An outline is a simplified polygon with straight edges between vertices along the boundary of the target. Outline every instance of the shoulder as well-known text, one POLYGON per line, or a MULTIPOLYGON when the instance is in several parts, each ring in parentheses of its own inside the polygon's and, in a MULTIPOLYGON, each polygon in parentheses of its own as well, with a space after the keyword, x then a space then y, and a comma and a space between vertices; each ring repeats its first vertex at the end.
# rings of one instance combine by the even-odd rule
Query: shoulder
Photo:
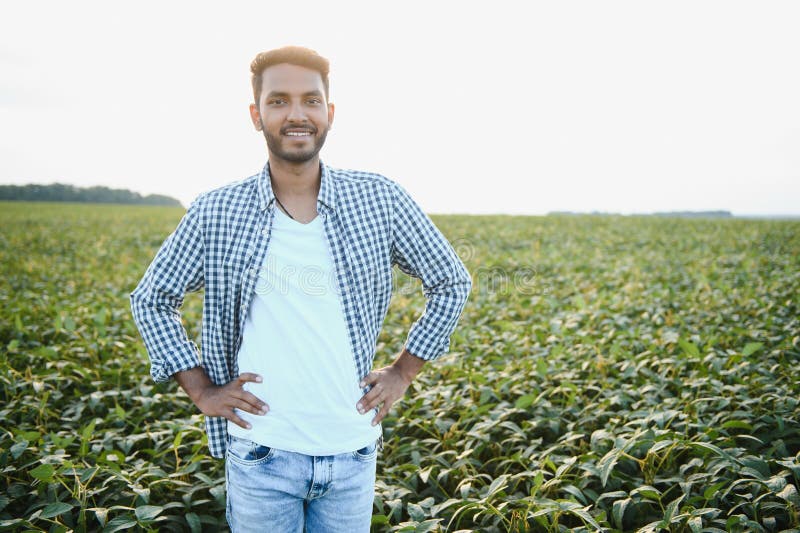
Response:
POLYGON ((259 174, 253 175, 201 193, 196 198, 189 207, 189 212, 194 211, 199 218, 216 217, 225 214, 229 214, 251 209, 257 202, 257 186, 259 174))
POLYGON ((365 190, 378 191, 383 193, 389 198, 393 198, 398 192, 403 190, 400 184, 395 180, 378 173, 363 170, 347 169, 328 167, 328 170, 335 183, 336 189, 342 191, 346 194, 356 192, 364 192, 365 190))
POLYGON ((243 200, 251 198, 256 192, 259 173, 204 192, 198 195, 195 201, 198 205, 207 206, 221 204, 234 204, 243 200))
POLYGON ((395 181, 381 174, 373 172, 362 170, 327 167, 332 177, 339 183, 350 184, 377 184, 389 186, 395 181))

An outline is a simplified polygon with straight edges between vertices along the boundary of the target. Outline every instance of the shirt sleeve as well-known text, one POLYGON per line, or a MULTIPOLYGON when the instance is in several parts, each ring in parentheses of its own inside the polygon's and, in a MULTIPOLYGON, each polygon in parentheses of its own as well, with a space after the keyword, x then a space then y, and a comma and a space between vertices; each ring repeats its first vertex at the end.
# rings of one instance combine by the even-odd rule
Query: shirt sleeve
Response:
POLYGON ((186 293, 200 290, 204 285, 203 252, 203 238, 197 219, 197 203, 193 202, 172 234, 165 240, 138 285, 130 295, 132 314, 143 340, 151 362, 151 375, 156 382, 167 382, 174 373, 200 366, 200 353, 196 344, 189 339, 181 320, 180 310, 186 293))
POLYGON ((392 234, 391 259, 405 274, 421 279, 426 300, 425 310, 418 320, 411 325, 404 348, 414 355, 428 361, 436 359, 448 351, 450 346, 450 337, 456 326, 472 287, 472 281, 469 273, 449 242, 403 187, 395 183, 392 234))

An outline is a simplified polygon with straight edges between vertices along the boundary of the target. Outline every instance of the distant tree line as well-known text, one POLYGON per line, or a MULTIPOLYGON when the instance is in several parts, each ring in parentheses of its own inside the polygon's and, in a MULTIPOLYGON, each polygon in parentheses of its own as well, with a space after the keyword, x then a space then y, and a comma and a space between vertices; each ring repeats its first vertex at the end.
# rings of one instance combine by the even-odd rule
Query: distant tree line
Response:
POLYGON ((84 188, 58 183, 44 185, 38 184, 14 185, 0 185, 0 200, 23 201, 81 202, 173 206, 182 206, 178 200, 169 196, 154 194, 143 196, 138 193, 124 189, 113 189, 103 186, 96 186, 84 188))
MULTIPOLYGON (((681 211, 659 212, 639 214, 633 216, 677 217, 680 218, 726 218, 734 216, 730 211, 722 210, 715 210, 711 211, 681 211)), ((562 211, 553 211, 546 213, 549 215, 582 215, 619 216, 623 216, 619 213, 593 211, 588 213, 584 212, 562 211)))
POLYGON ((653 216, 666 217, 698 218, 726 218, 734 216, 730 211, 719 210, 715 211, 681 211, 659 212, 653 213, 653 216))

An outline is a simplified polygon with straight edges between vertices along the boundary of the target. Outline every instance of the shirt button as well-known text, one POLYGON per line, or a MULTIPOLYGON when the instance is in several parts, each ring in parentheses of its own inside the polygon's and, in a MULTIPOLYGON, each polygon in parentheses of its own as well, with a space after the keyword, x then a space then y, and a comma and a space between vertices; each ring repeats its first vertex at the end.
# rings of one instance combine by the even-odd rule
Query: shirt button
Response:
POLYGON ((266 228, 261 231, 262 236, 267 236, 269 233, 269 229, 266 228))

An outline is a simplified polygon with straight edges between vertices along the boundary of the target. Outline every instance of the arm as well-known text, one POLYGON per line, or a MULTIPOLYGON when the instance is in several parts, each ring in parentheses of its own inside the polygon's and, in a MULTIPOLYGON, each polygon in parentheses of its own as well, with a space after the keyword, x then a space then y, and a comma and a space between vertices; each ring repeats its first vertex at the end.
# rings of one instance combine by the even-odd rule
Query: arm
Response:
POLYGON ((422 280, 426 304, 424 313, 411 327, 403 351, 391 365, 369 373, 359 386, 373 385, 371 389, 356 405, 361 414, 382 403, 381 408, 371 424, 378 424, 388 413, 393 403, 403 397, 408 387, 424 364, 441 356, 449 349, 449 338, 454 330, 472 286, 471 278, 466 268, 449 243, 430 219, 412 199, 404 189, 398 185, 395 194, 392 241, 392 263, 408 274, 422 280))
POLYGON ((186 293, 200 290, 204 286, 203 257, 203 240, 197 219, 197 205, 192 203, 176 229, 164 242, 136 288, 130 295, 131 308, 134 320, 143 339, 151 364, 151 375, 156 382, 167 382, 174 373, 200 366, 199 351, 195 343, 190 340, 182 323, 180 311, 186 293))
POLYGON ((472 287, 472 280, 465 266, 445 237, 404 189, 397 184, 393 222, 392 245, 392 263, 397 265, 405 273, 421 280, 426 301, 424 313, 412 325, 407 336, 405 348, 416 356, 427 361, 435 360, 447 352, 450 344, 450 337, 456 326, 472 287))
POLYGON ((265 414, 268 408, 264 402, 242 389, 246 381, 260 381, 260 377, 253 374, 243 374, 226 385, 220 386, 213 384, 201 366, 198 348, 189 338, 181 321, 180 309, 186 293, 198 290, 204 286, 203 266, 204 256, 203 238, 197 218, 197 205, 192 204, 174 232, 166 239, 137 287, 130 295, 131 307, 135 322, 141 334, 151 361, 151 374, 156 382, 166 382, 173 376, 199 409, 207 416, 222 416, 243 427, 248 425, 235 413, 234 407, 256 414, 265 414))

